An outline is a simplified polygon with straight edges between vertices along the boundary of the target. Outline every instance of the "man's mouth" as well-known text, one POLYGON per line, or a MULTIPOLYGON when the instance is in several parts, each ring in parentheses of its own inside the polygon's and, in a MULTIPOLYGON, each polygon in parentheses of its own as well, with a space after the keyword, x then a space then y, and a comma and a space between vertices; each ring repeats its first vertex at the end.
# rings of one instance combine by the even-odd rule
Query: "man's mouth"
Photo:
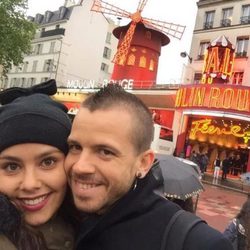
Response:
POLYGON ((79 183, 79 187, 82 189, 89 189, 97 187, 99 185, 93 184, 87 184, 79 183))

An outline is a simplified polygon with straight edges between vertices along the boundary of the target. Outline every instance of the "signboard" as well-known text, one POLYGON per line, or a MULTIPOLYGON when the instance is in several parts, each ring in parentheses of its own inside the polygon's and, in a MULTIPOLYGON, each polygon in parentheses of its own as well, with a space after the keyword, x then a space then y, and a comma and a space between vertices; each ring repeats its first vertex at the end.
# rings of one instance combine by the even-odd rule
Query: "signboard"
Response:
POLYGON ((233 110, 239 112, 250 112, 250 87, 237 86, 237 87, 225 85, 187 85, 189 86, 179 88, 176 95, 175 108, 202 108, 208 109, 233 110))

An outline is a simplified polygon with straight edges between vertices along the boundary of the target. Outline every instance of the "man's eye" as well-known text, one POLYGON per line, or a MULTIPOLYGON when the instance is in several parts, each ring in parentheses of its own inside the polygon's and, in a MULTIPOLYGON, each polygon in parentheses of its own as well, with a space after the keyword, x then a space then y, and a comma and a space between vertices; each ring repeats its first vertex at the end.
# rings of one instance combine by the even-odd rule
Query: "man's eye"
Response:
POLYGON ((56 163, 56 159, 52 158, 47 158, 43 160, 41 165, 44 167, 49 168, 47 167, 51 167, 56 163))
POLYGON ((101 155, 106 156, 111 156, 115 154, 111 151, 107 149, 101 149, 100 151, 101 155))
POLYGON ((69 144, 68 148, 69 146, 69 151, 72 152, 78 151, 81 150, 81 146, 76 144, 69 144))

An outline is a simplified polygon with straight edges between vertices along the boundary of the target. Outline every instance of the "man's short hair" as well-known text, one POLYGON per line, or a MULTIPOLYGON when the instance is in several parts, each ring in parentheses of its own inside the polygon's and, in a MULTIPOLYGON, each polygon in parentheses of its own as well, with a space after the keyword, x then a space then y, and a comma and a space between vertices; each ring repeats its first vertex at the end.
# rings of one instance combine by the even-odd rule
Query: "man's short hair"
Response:
POLYGON ((109 84, 101 89, 97 92, 93 94, 83 101, 82 107, 86 108, 91 112, 98 110, 108 110, 116 107, 121 108, 130 114, 132 118, 133 124, 132 124, 131 138, 137 152, 140 153, 150 148, 151 143, 153 139, 153 122, 151 113, 145 104, 136 96, 130 93, 125 91, 120 85, 116 84, 109 84))

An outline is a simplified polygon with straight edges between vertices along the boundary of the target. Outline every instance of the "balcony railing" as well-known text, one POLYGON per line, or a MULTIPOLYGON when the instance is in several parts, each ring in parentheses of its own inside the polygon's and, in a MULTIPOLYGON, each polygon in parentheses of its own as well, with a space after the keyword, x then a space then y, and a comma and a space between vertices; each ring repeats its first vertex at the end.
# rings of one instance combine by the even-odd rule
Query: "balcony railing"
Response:
POLYGON ((213 22, 205 22, 203 27, 205 28, 203 29, 209 29, 213 28, 213 22))
POLYGON ((224 27, 231 26, 231 19, 222 19, 221 22, 221 26, 224 27))
POLYGON ((235 55, 237 57, 246 57, 247 55, 247 51, 242 51, 244 52, 236 52, 235 55))
POLYGON ((41 33, 40 37, 43 38, 41 37, 46 37, 58 35, 64 35, 65 31, 65 29, 63 28, 58 28, 60 29, 55 29, 41 32, 41 33))
POLYGON ((250 24, 250 16, 243 16, 240 18, 241 24, 250 24))

